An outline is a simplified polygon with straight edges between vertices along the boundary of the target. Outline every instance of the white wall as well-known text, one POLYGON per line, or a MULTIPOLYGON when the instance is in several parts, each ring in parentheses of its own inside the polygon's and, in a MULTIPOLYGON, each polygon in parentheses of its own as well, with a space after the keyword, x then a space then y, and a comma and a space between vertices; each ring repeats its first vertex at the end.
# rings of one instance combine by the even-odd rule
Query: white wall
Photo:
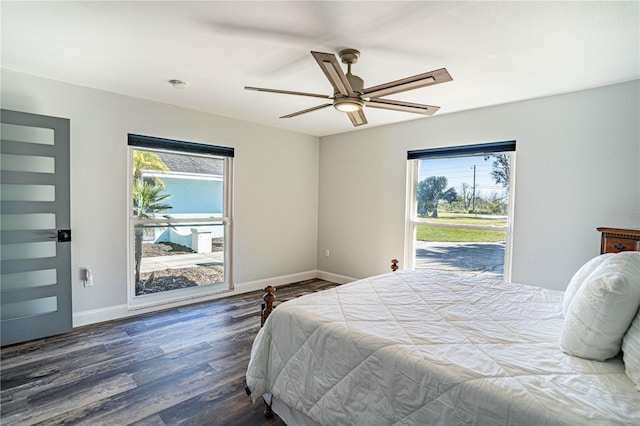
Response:
POLYGON ((74 325, 126 314, 127 292, 127 133, 132 133, 235 147, 233 270, 233 281, 237 286, 260 281, 299 276, 316 270, 318 161, 319 151, 318 138, 280 130, 250 123, 148 101, 80 87, 27 75, 3 70, 1 84, 1 108, 68 118, 71 124, 71 200, 73 299, 74 325), (83 288, 78 271, 83 267, 93 267, 95 287, 83 288), (94 315, 77 321, 85 312, 94 315))
POLYGON ((563 290, 571 276, 582 263, 599 253, 599 234, 595 228, 599 226, 640 227, 640 189, 639 82, 635 81, 608 87, 440 116, 321 138, 320 151, 318 269, 357 278, 389 271, 390 258, 403 259, 405 206, 406 150, 509 140, 517 140, 514 231, 512 281, 563 290), (323 255, 330 248, 330 258, 323 255))
POLYGON ((517 158, 513 281, 562 289, 578 265, 599 252, 598 226, 640 227, 640 139, 638 126, 640 85, 638 81, 593 90, 429 118, 322 138, 307 136, 255 124, 1 70, 1 108, 71 118, 71 195, 73 294, 75 325, 126 315, 127 291, 127 132, 229 146, 236 148, 233 282, 241 291, 270 282, 288 282, 317 274, 330 278, 362 277, 388 271, 390 258, 402 259, 404 240, 406 150, 517 139, 517 158), (79 267, 93 267, 95 287, 83 288, 79 273, 79 267), (331 257, 324 257, 325 248, 331 249, 331 257))

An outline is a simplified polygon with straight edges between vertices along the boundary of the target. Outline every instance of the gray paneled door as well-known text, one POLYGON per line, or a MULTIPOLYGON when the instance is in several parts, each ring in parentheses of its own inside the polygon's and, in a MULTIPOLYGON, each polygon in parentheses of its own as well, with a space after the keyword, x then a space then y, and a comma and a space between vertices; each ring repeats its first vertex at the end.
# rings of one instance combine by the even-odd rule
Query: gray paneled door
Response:
POLYGON ((2 346, 63 333, 72 330, 71 283, 69 157, 70 121, 65 119, 5 110, 0 110, 1 154, 0 209, 1 255, 1 342, 2 346))

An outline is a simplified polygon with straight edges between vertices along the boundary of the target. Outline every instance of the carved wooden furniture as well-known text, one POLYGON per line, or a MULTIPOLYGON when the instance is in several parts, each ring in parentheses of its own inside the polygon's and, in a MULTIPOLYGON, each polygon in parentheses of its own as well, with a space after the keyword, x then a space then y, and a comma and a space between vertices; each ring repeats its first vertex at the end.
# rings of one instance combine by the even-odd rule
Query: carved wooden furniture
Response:
POLYGON ((274 293, 277 289, 272 286, 268 286, 263 289, 265 293, 263 296, 263 301, 261 305, 261 328, 266 321, 268 317, 272 312, 279 304, 292 298, 296 298, 313 292, 315 291, 304 291, 300 293, 296 294, 292 297, 287 297, 281 301, 276 300, 276 297, 274 293))
POLYGON ((596 228, 601 234, 601 254, 608 253, 616 253, 624 251, 640 251, 640 230, 603 227, 596 228))
POLYGON ((276 297, 273 293, 278 289, 272 286, 268 286, 263 289, 265 293, 263 296, 263 302, 261 306, 261 327, 263 326, 267 318, 270 314, 277 304, 276 301, 276 297))
POLYGON ((399 261, 396 259, 392 259, 391 262, 391 270, 394 272, 398 270, 399 269, 398 264, 399 261))

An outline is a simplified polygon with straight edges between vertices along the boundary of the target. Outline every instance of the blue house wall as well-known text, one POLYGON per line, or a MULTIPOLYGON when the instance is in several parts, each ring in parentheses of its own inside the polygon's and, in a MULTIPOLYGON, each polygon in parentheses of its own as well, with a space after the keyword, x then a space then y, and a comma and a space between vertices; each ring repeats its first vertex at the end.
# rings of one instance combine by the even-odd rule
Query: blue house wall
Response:
POLYGON ((165 185, 164 193, 173 195, 166 202, 173 207, 167 213, 168 215, 183 214, 200 214, 207 213, 221 215, 223 210, 223 182, 214 180, 178 179, 180 178, 161 177, 165 185))
MULTIPOLYGON (((191 215, 195 217, 210 216, 221 217, 223 212, 223 184, 222 180, 188 179, 162 176, 162 180, 165 186, 163 193, 173 195, 166 201, 172 208, 166 212, 167 216, 186 218, 191 215)), ((166 229, 155 237, 155 242, 173 242, 197 250, 193 245, 192 234, 192 229, 207 229, 212 238, 223 237, 224 227, 220 226, 195 227, 188 225, 183 226, 174 226, 166 229)))

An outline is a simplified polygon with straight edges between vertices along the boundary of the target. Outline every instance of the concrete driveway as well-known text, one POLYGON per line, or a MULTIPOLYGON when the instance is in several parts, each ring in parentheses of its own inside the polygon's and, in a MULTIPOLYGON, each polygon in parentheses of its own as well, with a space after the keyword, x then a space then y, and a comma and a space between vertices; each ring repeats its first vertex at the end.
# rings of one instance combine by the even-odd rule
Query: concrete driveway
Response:
MULTIPOLYGON (((499 279, 503 279, 504 269, 504 243, 449 243, 416 241, 415 245, 416 253, 416 269, 432 269, 461 272, 476 276, 480 275, 499 279)), ((223 263, 223 252, 203 253, 192 253, 180 255, 172 255, 142 258, 141 273, 148 273, 160 270, 185 268, 210 265, 223 263)))
POLYGON ((504 243, 451 243, 415 241, 416 257, 416 269, 433 269, 460 272, 476 276, 480 275, 498 279, 502 279, 504 274, 504 263, 505 247, 504 243))
POLYGON ((140 273, 148 273, 160 270, 186 268, 201 266, 209 266, 212 264, 223 264, 223 252, 215 252, 211 253, 192 253, 177 255, 170 255, 151 257, 143 257, 140 267, 140 273))

